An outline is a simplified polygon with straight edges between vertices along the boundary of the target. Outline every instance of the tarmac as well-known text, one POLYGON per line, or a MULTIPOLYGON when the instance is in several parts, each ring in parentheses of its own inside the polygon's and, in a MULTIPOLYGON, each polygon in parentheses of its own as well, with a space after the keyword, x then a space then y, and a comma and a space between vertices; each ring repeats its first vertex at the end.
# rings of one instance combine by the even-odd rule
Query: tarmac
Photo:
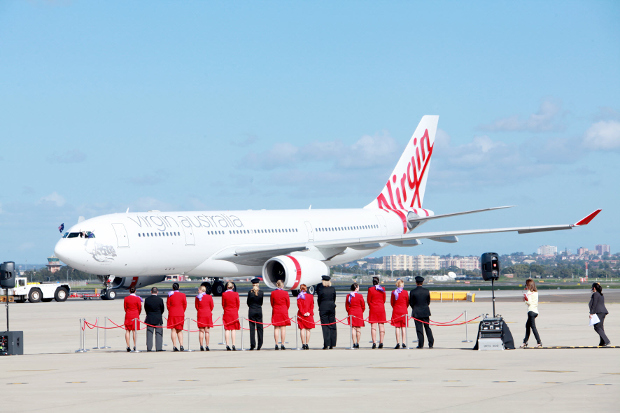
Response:
MULTIPOLYGON (((475 341, 478 319, 467 325, 433 327, 435 348, 416 349, 414 327, 408 329, 408 349, 395 350, 394 328, 386 324, 385 349, 371 349, 369 324, 362 329, 361 350, 349 350, 349 326, 338 324, 338 349, 323 351, 320 327, 313 330, 309 351, 296 350, 295 325, 287 329, 287 351, 274 351, 273 328, 266 328, 262 351, 224 351, 221 328, 212 328, 210 352, 172 352, 168 330, 164 334, 165 352, 145 352, 145 331, 138 332, 139 353, 126 353, 123 330, 107 329, 105 341, 109 349, 97 349, 96 330, 86 329, 84 353, 74 353, 79 347, 79 318, 84 317, 93 324, 98 316, 100 326, 106 317, 120 325, 124 318, 122 301, 70 300, 64 303, 10 304, 10 328, 24 332, 25 355, 0 357, 0 412, 24 409, 31 411, 190 411, 198 409, 229 412, 248 411, 286 412, 290 411, 363 412, 400 409, 421 412, 518 411, 531 410, 573 412, 617 412, 620 399, 620 348, 521 349, 509 351, 471 351, 475 342, 464 342, 465 338, 475 341)), ((599 337, 588 324, 588 291, 560 291, 540 295, 540 314, 536 322, 545 347, 596 346, 599 337)), ((468 320, 492 311, 491 304, 482 293, 483 300, 472 302, 431 302, 432 320, 442 322, 453 320, 466 310, 468 320)), ((517 345, 522 342, 527 306, 514 300, 514 293, 499 292, 496 301, 497 310, 507 321, 517 345)), ((605 321, 605 329, 613 345, 620 344, 620 304, 611 290, 605 290, 609 314, 605 321)), ((337 319, 345 318, 344 294, 338 294, 337 319)), ((214 320, 221 314, 221 299, 215 296, 214 320)), ((195 319, 193 297, 189 297, 187 316, 195 319)), ((191 332, 189 348, 198 349, 198 335, 191 332)), ((104 346, 104 330, 99 329, 99 347, 104 346)), ((267 299, 264 308, 265 319, 269 320, 270 309, 267 299)), ((244 348, 250 344, 247 330, 243 337, 244 348)), ((290 316, 297 311, 292 298, 290 316)), ((242 295, 242 317, 247 308, 242 295)), ((241 349, 241 340, 238 334, 236 348, 241 349)), ((388 302, 386 309, 389 318, 391 310, 388 302)))

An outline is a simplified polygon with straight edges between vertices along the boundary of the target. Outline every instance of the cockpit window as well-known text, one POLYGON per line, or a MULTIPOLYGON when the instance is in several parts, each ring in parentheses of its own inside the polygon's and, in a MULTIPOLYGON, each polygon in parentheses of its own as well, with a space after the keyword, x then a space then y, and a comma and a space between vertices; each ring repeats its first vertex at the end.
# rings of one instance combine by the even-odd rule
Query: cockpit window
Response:
POLYGON ((67 233, 62 237, 65 238, 95 238, 95 236, 93 232, 89 231, 83 231, 81 232, 73 232, 67 233))

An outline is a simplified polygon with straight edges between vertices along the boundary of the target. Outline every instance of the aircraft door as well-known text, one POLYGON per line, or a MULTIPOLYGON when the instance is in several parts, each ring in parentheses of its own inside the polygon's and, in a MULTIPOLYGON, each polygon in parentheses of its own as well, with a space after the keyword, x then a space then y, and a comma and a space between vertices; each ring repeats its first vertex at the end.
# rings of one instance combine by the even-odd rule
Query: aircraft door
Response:
POLYGON ((120 223, 113 223, 112 226, 115 232, 117 240, 118 247, 121 248, 125 247, 129 247, 129 241, 127 232, 125 227, 124 224, 120 223))
POLYGON ((379 215, 376 216, 379 222, 379 226, 381 230, 381 235, 387 235, 387 225, 385 220, 383 216, 379 215))
POLYGON ((312 225, 310 222, 306 221, 305 224, 308 234, 308 241, 314 241, 314 230, 312 225))
POLYGON ((195 244, 195 240, 194 229, 192 226, 188 227, 183 226, 183 228, 185 236, 185 245, 188 246, 194 246, 195 244))

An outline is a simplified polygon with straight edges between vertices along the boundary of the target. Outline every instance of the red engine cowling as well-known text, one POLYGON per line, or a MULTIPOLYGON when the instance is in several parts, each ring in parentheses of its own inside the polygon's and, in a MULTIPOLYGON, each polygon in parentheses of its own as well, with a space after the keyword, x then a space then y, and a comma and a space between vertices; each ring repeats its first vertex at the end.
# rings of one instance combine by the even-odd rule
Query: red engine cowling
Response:
POLYGON ((302 283, 308 286, 318 284, 321 280, 321 276, 329 274, 329 268, 324 262, 311 258, 300 256, 285 255, 287 256, 279 256, 272 258, 264 263, 262 271, 263 279, 267 286, 271 288, 276 288, 276 282, 281 279, 284 284, 284 289, 293 290, 297 290, 302 283))

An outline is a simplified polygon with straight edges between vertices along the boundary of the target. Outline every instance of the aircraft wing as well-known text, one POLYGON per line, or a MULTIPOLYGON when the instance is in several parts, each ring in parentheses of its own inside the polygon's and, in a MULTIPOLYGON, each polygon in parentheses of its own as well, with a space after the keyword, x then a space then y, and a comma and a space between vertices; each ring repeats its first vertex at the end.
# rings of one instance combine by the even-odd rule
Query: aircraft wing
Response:
POLYGON ((429 239, 441 242, 458 242, 457 236, 509 232, 516 232, 520 234, 539 232, 563 230, 569 230, 575 227, 587 225, 602 209, 598 209, 576 223, 565 225, 557 225, 526 227, 517 227, 486 229, 463 230, 417 233, 412 232, 396 236, 382 236, 323 241, 310 241, 305 243, 260 245, 252 246, 242 246, 229 248, 216 254, 212 259, 231 261, 243 265, 250 265, 254 266, 263 265, 266 261, 275 256, 288 254, 298 251, 303 251, 315 248, 321 251, 329 251, 329 257, 334 256, 348 248, 359 249, 377 249, 389 244, 401 246, 410 246, 419 245, 419 239, 429 239))

